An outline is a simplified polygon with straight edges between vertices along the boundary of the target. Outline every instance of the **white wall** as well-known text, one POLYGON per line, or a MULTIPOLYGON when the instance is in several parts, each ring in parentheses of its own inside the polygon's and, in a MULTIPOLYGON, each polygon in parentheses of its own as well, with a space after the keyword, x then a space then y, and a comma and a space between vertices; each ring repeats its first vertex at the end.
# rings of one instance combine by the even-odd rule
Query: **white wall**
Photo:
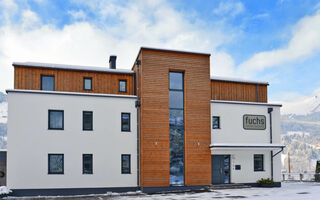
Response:
POLYGON ((106 187, 132 187, 137 186, 137 156, 136 111, 134 98, 126 98, 87 96, 40 94, 8 92, 8 99, 9 104, 8 117, 8 188, 13 189, 54 188, 83 188, 106 187), (48 175, 48 153, 64 153, 64 175, 48 175), (64 130, 48 130, 48 109, 55 109, 64 110, 64 130), (82 154, 86 153, 93 154, 93 174, 82 174, 82 154), (82 131, 82 111, 93 111, 93 131, 82 131), (121 174, 121 154, 131 154, 131 174, 121 174), (121 112, 127 112, 131 113, 131 132, 121 132, 121 112))
MULTIPOLYGON (((268 112, 269 107, 273 107, 272 120, 273 143, 280 144, 280 107, 271 105, 238 104, 211 102, 211 116, 220 116, 220 129, 211 129, 211 143, 222 143, 245 144, 270 144, 270 120, 268 112), (243 127, 243 114, 260 115, 266 115, 266 130, 245 130, 243 127)), ((262 178, 271 178, 271 164, 270 153, 271 149, 254 149, 250 148, 242 149, 239 148, 235 149, 218 149, 216 148, 211 151, 213 155, 219 154, 226 155, 231 155, 231 182, 236 183, 253 183, 262 178), (264 172, 254 172, 253 165, 253 154, 264 154, 264 172), (241 170, 235 170, 235 165, 241 165, 241 170)), ((280 153, 274 159, 274 181, 281 181, 281 168, 280 153)), ((277 152, 281 149, 273 149, 273 153, 277 152)), ((212 118, 211 120, 211 127, 212 125, 212 118)))

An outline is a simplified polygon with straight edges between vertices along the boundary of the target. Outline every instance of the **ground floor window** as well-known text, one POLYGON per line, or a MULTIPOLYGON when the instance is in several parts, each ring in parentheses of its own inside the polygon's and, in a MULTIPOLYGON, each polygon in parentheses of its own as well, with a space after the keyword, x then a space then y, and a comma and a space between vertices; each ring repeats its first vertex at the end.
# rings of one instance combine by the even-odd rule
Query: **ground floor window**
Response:
POLYGON ((254 157, 254 171, 264 171, 264 155, 262 154, 255 154, 254 157))
POLYGON ((64 155, 62 154, 48 154, 48 174, 64 174, 64 155))
POLYGON ((124 174, 130 174, 131 172, 131 155, 129 154, 122 154, 121 157, 121 173, 124 174))
POLYGON ((92 174, 93 172, 93 155, 91 154, 83 154, 83 174, 92 174))

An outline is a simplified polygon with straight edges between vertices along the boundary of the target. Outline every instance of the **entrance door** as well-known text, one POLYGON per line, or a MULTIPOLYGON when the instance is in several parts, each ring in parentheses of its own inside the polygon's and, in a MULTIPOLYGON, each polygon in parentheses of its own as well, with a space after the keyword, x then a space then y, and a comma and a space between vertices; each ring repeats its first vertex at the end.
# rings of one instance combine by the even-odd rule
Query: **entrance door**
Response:
POLYGON ((230 155, 212 155, 212 184, 225 184, 230 183, 230 155))

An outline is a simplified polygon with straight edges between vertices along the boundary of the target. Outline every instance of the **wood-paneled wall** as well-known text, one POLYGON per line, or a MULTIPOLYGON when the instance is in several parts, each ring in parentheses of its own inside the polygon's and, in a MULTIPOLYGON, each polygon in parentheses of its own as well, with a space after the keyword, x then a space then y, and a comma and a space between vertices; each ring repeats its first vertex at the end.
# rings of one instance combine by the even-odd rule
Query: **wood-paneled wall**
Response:
POLYGON ((40 90, 41 79, 41 75, 53 75, 55 78, 55 91, 79 92, 90 93, 119 94, 133 95, 133 74, 119 74, 113 73, 95 72, 75 71, 59 69, 34 68, 15 66, 14 71, 14 88, 17 89, 36 90, 40 90), (92 90, 83 90, 83 77, 92 77, 92 90), (119 92, 119 80, 127 80, 127 92, 119 92))
POLYGON ((211 80, 211 99, 214 100, 221 100, 236 101, 257 102, 257 101, 267 103, 267 85, 261 85, 246 83, 232 82, 213 80, 211 80), (257 86, 258 88, 258 99, 257 96, 257 86))
POLYGON ((141 107, 141 111, 140 152, 140 174, 141 186, 146 187, 158 187, 170 185, 170 171, 169 112, 169 71, 183 71, 184 73, 185 133, 185 185, 207 185, 211 184, 211 153, 209 147, 211 139, 210 124, 210 60, 208 55, 199 55, 171 52, 141 49, 139 57, 141 64, 141 77, 140 81, 141 107))

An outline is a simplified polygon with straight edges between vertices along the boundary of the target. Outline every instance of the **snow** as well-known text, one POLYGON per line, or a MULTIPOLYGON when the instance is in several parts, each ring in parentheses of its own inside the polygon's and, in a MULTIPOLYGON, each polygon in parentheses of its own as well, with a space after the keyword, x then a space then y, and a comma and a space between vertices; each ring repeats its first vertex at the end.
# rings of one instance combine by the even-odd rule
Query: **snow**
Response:
POLYGON ((0 186, 0 195, 7 194, 11 193, 12 191, 5 186, 0 186))
POLYGON ((216 190, 209 192, 198 193, 164 194, 153 195, 133 196, 123 196, 115 199, 122 200, 126 199, 153 200, 170 200, 201 199, 201 200, 224 199, 240 199, 244 198, 250 200, 268 200, 272 199, 291 200, 299 200, 303 199, 314 200, 318 200, 320 192, 320 183, 283 183, 282 188, 254 188, 232 189, 216 190))
POLYGON ((295 135, 304 136, 310 136, 310 133, 309 132, 295 131, 291 131, 287 132, 287 135, 291 136, 295 135))
POLYGON ((319 112, 320 110, 320 99, 318 95, 310 95, 312 96, 308 96, 293 100, 294 101, 283 102, 283 107, 281 111, 282 114, 287 114, 287 115, 291 114, 302 115, 307 115, 315 112, 319 112))
POLYGON ((281 108, 282 104, 270 103, 252 102, 236 101, 232 101, 220 100, 211 100, 211 103, 221 103, 236 104, 241 104, 254 105, 269 106, 280 106, 281 108))
POLYGON ((211 76, 211 80, 226 81, 234 82, 249 83, 258 84, 265 85, 269 85, 269 83, 268 82, 260 81, 247 80, 239 78, 226 77, 218 76, 211 76))
POLYGON ((3 102, 1 103, 0 104, 0 123, 7 123, 7 114, 8 104, 7 102, 3 102))
POLYGON ((286 146, 282 144, 271 143, 273 144, 267 143, 253 143, 255 144, 247 143, 214 143, 209 146, 212 148, 218 147, 233 148, 281 148, 286 146))
POLYGON ((111 73, 124 73, 131 74, 135 72, 131 70, 121 69, 110 69, 106 66, 107 67, 99 67, 89 66, 71 65, 62 64, 48 63, 30 62, 13 62, 13 65, 16 66, 20 66, 35 67, 44 68, 63 69, 75 70, 88 71, 108 72, 111 73))

